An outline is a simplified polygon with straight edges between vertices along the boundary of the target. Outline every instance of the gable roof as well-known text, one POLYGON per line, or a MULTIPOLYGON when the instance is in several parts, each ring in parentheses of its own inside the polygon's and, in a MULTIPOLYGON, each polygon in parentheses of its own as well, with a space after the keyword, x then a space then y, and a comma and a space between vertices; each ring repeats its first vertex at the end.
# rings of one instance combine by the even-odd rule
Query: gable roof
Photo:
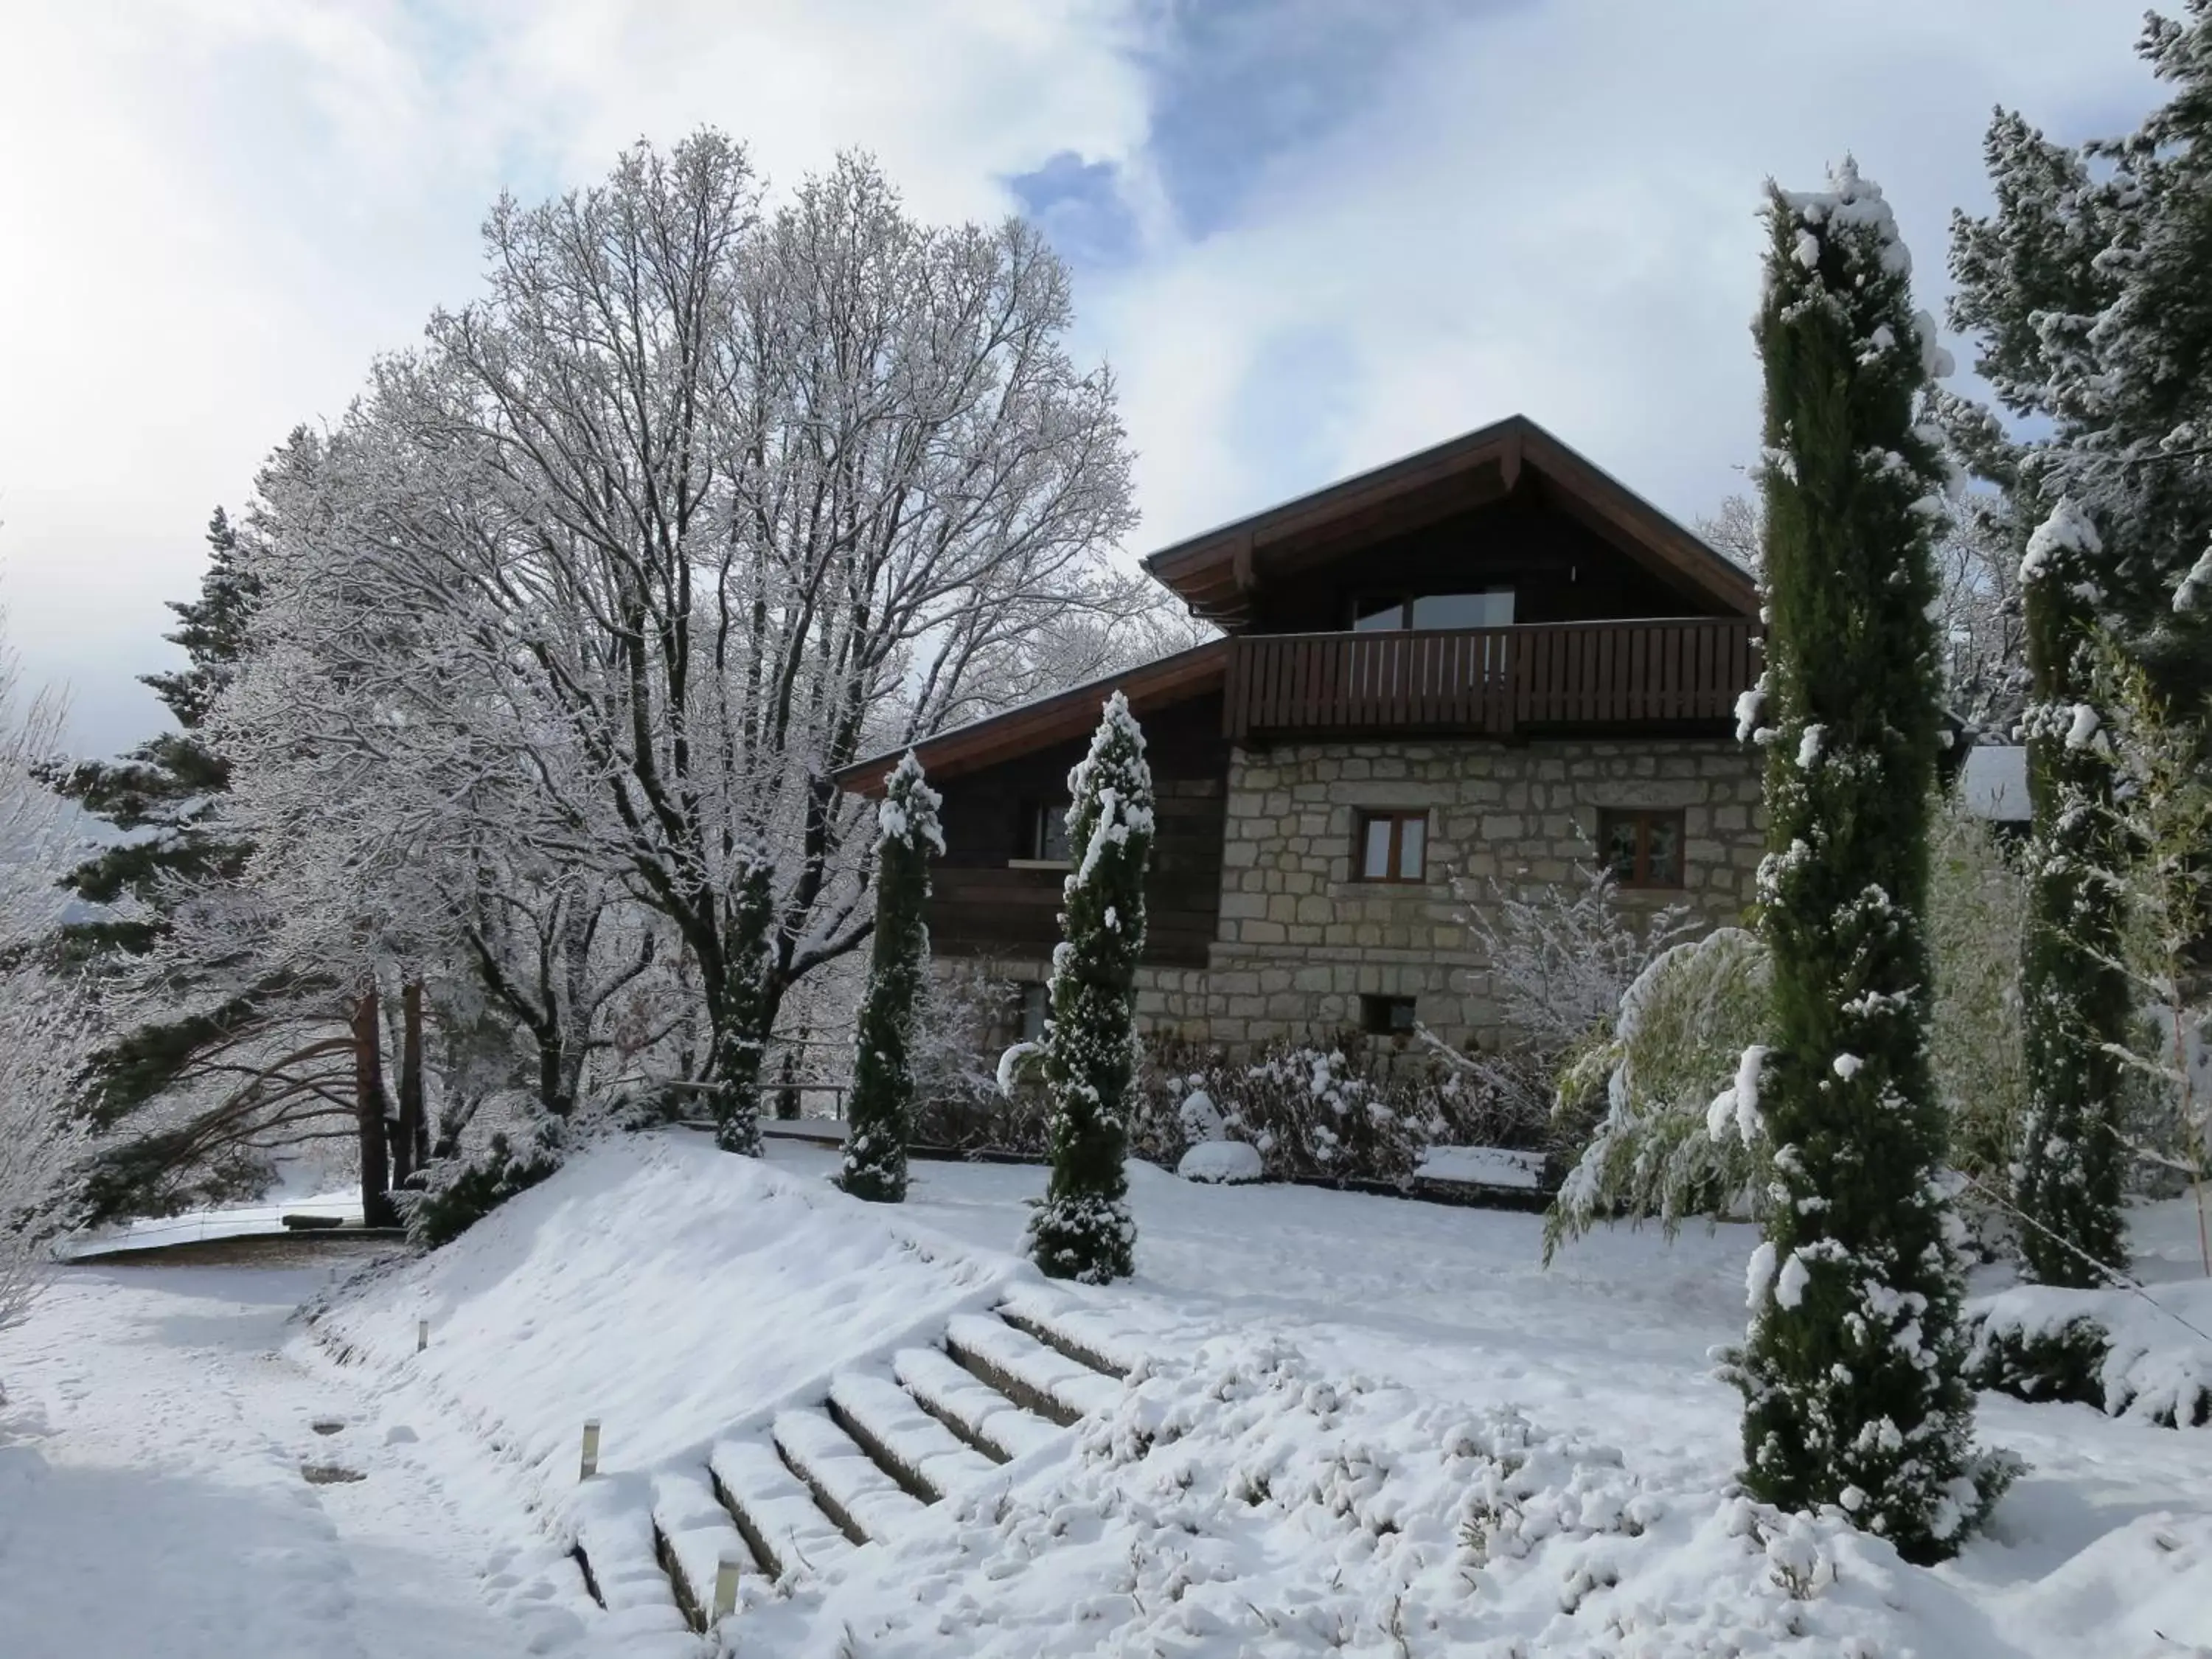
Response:
POLYGON ((1758 603, 1753 578, 1720 552, 1523 416, 1517 416, 1163 549, 1143 560, 1146 571, 1179 594, 1194 613, 1233 629, 1248 616, 1250 592, 1261 582, 1331 562, 1383 539, 1505 497, 1532 484, 1553 505, 1601 537, 1669 587, 1695 594, 1727 614, 1756 617, 1758 603))
MULTIPOLYGON (((1221 690, 1225 682, 1228 641, 1217 640, 934 735, 910 746, 932 781, 955 776, 1010 757, 1085 735, 1097 727, 1105 697, 1118 688, 1138 714, 1221 690)), ((854 763, 833 774, 835 782, 849 793, 878 795, 905 749, 898 749, 854 763)))

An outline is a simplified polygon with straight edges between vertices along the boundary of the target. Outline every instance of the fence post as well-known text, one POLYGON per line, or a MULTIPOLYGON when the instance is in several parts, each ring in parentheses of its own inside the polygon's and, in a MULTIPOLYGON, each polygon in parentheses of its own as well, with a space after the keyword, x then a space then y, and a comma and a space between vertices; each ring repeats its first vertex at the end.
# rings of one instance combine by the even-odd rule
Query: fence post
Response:
POLYGON ((583 1428, 580 1480, 589 1480, 596 1474, 599 1462, 600 1441, 600 1420, 594 1418, 586 1419, 583 1428))
POLYGON ((730 1616, 735 1608, 740 1561, 733 1553, 725 1553, 720 1557, 714 1585, 710 1622, 717 1622, 730 1616))
POLYGON ((427 1348, 429 1328, 428 1319, 417 1319, 417 1352, 421 1352, 427 1348))

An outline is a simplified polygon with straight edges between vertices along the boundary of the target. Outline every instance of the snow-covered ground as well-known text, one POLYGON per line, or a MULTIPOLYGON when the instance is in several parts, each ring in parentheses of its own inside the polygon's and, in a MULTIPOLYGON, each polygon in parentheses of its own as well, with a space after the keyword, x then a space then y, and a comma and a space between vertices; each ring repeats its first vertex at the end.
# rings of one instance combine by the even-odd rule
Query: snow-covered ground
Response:
MULTIPOLYGON (((1539 1218, 1298 1188, 1195 1185, 1133 1168, 1139 1277, 1102 1291, 1044 1285, 1018 1260, 1018 1233, 1042 1172, 1021 1167, 919 1164, 911 1203, 863 1207, 828 1188, 834 1152, 780 1145, 764 1168, 675 1134, 596 1152, 440 1255, 380 1271, 331 1297, 313 1325, 284 1317, 320 1280, 297 1269, 75 1268, 0 1356, 12 1399, 0 1452, 0 1604, 46 1645, 0 1640, 8 1656, 583 1652, 641 1656, 713 1650, 683 1632, 651 1552, 653 1517, 708 1578, 726 1525, 707 1474, 738 1481, 769 1443, 823 1443, 825 1393, 896 1416, 914 1360, 948 1334, 988 1346, 1002 1304, 1127 1364, 1127 1386, 1078 1375, 1061 1391, 1091 1410, 1072 1431, 1030 1419, 998 1467, 945 1442, 935 1505, 884 1493, 858 1550, 826 1530, 783 1591, 750 1576, 723 1639, 744 1656, 1451 1654, 1787 1654, 2021 1659, 2212 1653, 2212 1435, 1985 1396, 1981 1432, 2035 1466, 2001 1508, 1993 1534, 1941 1570, 1914 1570, 1834 1519, 1783 1520, 1731 1496, 1738 1401, 1711 1373, 1709 1350, 1741 1333, 1745 1231, 1603 1231, 1541 1267, 1539 1218), (565 1549, 580 1531, 615 1611, 593 1607, 565 1549), (577 1436, 587 1415, 603 1423, 602 1474, 579 1484, 577 1436), (310 1486, 309 1462, 339 1463, 364 1480, 310 1486)), ((2177 1205, 2137 1218, 2161 1259, 2194 1224, 2177 1205)))

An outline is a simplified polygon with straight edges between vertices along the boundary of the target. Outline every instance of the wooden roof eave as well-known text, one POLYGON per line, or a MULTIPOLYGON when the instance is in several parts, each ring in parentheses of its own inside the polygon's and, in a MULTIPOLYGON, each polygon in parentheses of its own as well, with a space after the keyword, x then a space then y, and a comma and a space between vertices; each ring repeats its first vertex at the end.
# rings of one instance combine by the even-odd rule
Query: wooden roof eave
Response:
POLYGON ((932 780, 952 777, 1077 738, 1095 729, 1104 698, 1119 689, 1137 714, 1201 695, 1226 682, 1227 641, 1214 641, 950 730, 909 745, 853 763, 833 775, 834 780, 846 792, 866 796, 880 795, 890 773, 910 747, 932 780))
POLYGON ((1255 563, 1273 553, 1292 566, 1310 564, 1364 540, 1352 521, 1368 520, 1368 532, 1394 533, 1510 495, 1528 471, 1543 479, 1547 495, 1573 516, 1672 586, 1688 588, 1729 613, 1755 617, 1758 599, 1751 579, 1708 544, 1525 417, 1518 416, 1147 556, 1146 571, 1177 592, 1194 613, 1232 625, 1248 615, 1255 563))

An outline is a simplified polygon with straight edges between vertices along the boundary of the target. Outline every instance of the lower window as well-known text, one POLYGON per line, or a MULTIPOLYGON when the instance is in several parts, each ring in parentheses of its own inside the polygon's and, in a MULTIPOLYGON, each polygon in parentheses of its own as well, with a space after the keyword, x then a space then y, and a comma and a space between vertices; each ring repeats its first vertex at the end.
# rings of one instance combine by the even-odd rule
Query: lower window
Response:
POLYGON ((1416 1003, 1414 998, 1364 994, 1360 999, 1363 1030, 1370 1035, 1393 1036, 1411 1036, 1416 1027, 1416 1003))
POLYGON ((1683 815, 1680 810, 1607 810, 1599 814, 1598 846, 1607 868, 1619 884, 1627 888, 1680 889, 1684 886, 1683 815))

